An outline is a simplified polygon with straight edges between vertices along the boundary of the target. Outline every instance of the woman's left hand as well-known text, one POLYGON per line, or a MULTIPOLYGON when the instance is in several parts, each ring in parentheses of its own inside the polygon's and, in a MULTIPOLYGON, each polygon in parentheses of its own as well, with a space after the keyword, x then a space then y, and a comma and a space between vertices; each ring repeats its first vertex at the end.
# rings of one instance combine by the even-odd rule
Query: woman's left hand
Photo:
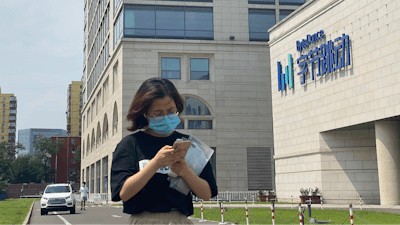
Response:
POLYGON ((190 169, 187 164, 186 159, 183 159, 171 165, 170 168, 174 172, 179 176, 181 176, 183 177, 190 169))

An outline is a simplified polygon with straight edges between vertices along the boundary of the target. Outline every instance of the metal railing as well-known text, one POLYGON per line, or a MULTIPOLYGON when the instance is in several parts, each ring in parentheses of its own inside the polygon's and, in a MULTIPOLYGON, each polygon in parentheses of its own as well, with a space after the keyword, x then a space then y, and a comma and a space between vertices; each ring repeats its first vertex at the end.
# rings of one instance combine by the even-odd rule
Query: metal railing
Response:
MULTIPOLYGON (((109 194, 105 193, 89 193, 88 196, 87 202, 95 204, 107 204, 109 199, 110 199, 109 194)), ((81 201, 81 195, 79 194, 75 194, 75 197, 76 201, 81 201)))
MULTIPOLYGON (((219 192, 217 196, 210 199, 212 201, 222 200, 225 201, 244 201, 246 197, 248 201, 251 201, 253 198, 254 197, 257 201, 258 191, 228 191, 224 192, 219 192)), ((193 195, 192 198, 193 201, 200 201, 201 199, 196 196, 193 195)))

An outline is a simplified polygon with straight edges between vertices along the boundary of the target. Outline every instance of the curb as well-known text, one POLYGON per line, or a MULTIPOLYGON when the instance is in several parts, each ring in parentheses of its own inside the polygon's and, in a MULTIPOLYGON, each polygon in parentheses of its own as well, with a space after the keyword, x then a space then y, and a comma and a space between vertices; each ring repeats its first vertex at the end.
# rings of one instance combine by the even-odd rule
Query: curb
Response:
POLYGON ((21 224, 23 225, 27 225, 29 223, 33 208, 35 201, 35 199, 32 203, 31 207, 23 223, 21 224))

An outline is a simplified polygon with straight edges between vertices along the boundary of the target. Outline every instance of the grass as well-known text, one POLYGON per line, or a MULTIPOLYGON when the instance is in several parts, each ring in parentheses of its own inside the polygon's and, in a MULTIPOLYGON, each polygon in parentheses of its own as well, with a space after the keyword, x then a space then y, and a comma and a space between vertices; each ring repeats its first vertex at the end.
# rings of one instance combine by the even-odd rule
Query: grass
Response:
POLYGON ((36 199, 28 198, 26 199, 8 199, 1 201, 0 202, 0 224, 22 224, 24 221, 29 211, 33 201, 38 200, 36 199))
MULTIPOLYGON (((371 211, 358 211, 354 211, 354 224, 399 224, 400 220, 400 214, 396 214, 371 211)), ((350 224, 349 211, 347 210, 333 210, 329 209, 321 210, 316 209, 312 211, 312 217, 318 220, 331 220, 330 224, 350 224)), ((275 209, 275 224, 299 224, 299 218, 297 209, 275 209)), ((270 209, 250 208, 249 211, 249 224, 272 224, 271 214, 270 209)), ((238 208, 228 208, 228 210, 224 212, 224 222, 227 222, 241 224, 246 224, 245 210, 238 208)), ((204 207, 204 219, 216 221, 221 221, 221 212, 218 208, 211 209, 204 207)), ((200 208, 195 208, 193 218, 201 218, 200 212, 200 208)), ((305 224, 309 224, 310 219, 307 215, 307 210, 305 213, 305 224)))

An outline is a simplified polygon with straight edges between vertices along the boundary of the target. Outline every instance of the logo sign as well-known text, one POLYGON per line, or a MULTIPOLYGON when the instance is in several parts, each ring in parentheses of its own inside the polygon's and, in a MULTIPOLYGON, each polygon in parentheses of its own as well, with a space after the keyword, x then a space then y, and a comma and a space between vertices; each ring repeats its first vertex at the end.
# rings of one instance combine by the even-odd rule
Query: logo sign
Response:
MULTIPOLYGON (((303 50, 313 43, 319 40, 325 36, 324 31, 322 30, 312 35, 307 35, 307 38, 296 42, 297 51, 300 51, 300 57, 296 60, 300 71, 297 75, 301 76, 301 83, 302 85, 306 84, 306 75, 311 71, 311 77, 313 81, 316 77, 323 76, 348 66, 351 64, 350 43, 349 35, 344 34, 340 37, 337 37, 334 41, 330 40, 311 50, 307 53, 303 53, 303 50), (314 74, 316 70, 318 74, 314 74)), ((278 91, 282 91, 286 90, 286 86, 289 86, 289 89, 292 89, 294 85, 293 78, 293 66, 292 57, 289 53, 288 58, 288 66, 285 67, 285 71, 282 71, 282 66, 280 62, 277 62, 278 79, 278 91)))
POLYGON ((285 90, 287 85, 289 86, 289 89, 293 88, 293 65, 292 58, 291 54, 288 54, 288 66, 285 67, 285 73, 282 73, 282 67, 280 62, 279 61, 277 62, 278 74, 278 89, 279 91, 283 91, 285 90))

